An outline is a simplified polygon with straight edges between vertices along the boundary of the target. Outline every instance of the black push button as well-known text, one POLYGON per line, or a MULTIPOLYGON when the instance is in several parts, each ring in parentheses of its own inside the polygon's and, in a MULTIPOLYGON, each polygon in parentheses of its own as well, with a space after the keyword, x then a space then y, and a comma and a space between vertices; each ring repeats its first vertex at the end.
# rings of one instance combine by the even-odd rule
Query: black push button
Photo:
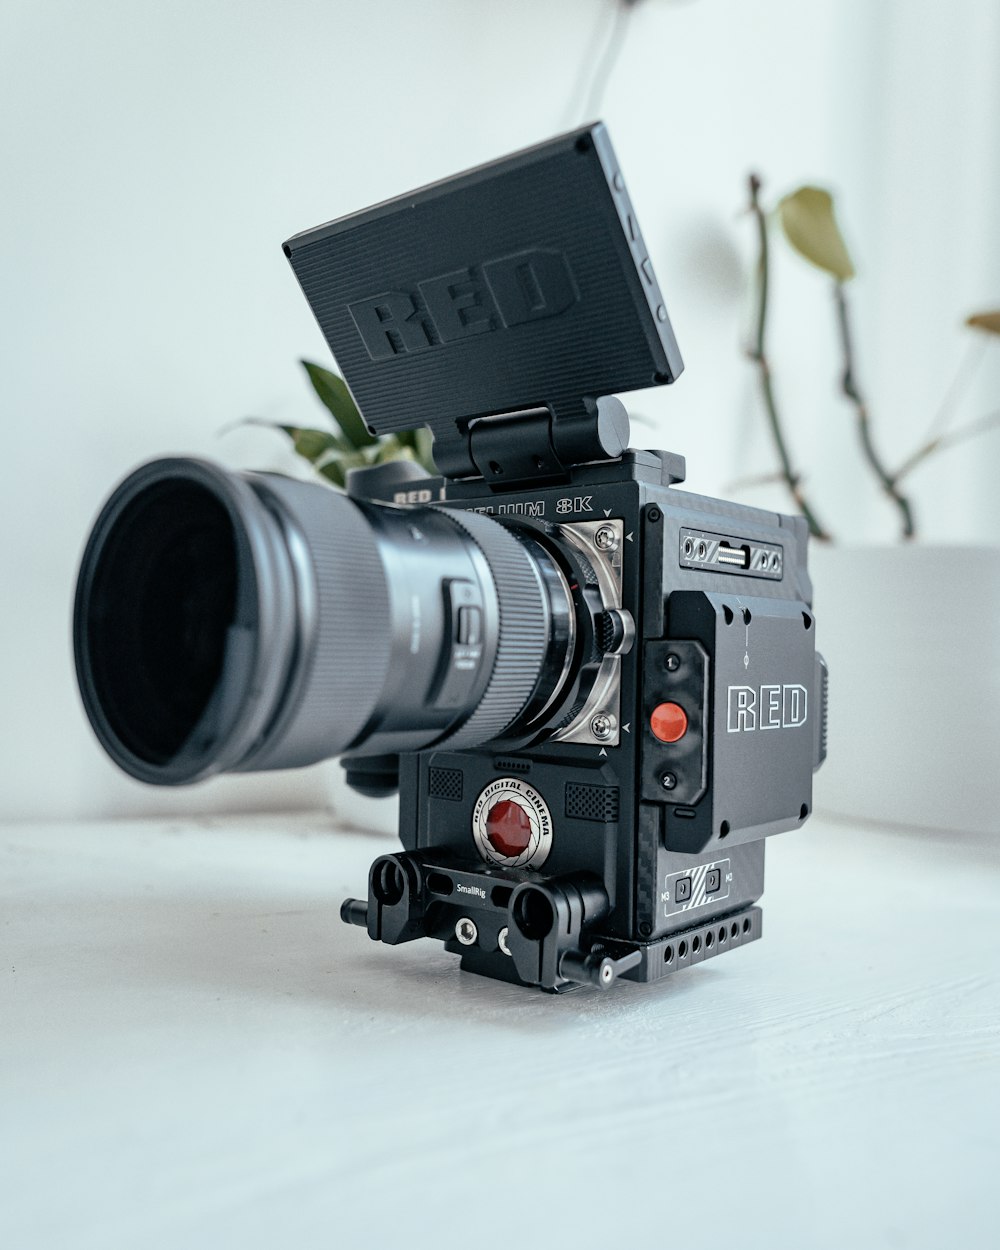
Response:
POLYGON ((692 887, 692 880, 690 876, 677 879, 675 887, 675 902, 684 902, 690 900, 692 887))
POLYGON ((710 894, 718 892, 721 887, 721 870, 718 868, 713 868, 708 871, 706 875, 706 893, 710 894))

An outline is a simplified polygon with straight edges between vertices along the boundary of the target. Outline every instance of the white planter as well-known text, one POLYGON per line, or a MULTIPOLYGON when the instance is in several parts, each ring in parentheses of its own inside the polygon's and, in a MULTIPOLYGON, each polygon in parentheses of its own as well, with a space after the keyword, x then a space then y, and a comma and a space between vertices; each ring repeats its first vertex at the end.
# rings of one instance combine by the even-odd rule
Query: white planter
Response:
POLYGON ((1000 549, 961 547, 825 548, 813 545, 809 556, 814 585, 818 645, 830 666, 830 705, 827 762, 816 776, 817 809, 863 822, 872 820, 937 829, 1000 833, 1000 549))

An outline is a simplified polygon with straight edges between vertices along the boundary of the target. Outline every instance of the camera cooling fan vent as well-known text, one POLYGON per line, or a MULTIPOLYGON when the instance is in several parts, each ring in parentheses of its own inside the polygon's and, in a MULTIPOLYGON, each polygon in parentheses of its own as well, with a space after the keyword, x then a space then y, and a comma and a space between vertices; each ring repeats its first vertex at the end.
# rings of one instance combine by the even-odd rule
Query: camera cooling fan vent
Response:
POLYGON ((463 772, 458 769, 432 767, 429 771, 429 794, 431 798, 453 801, 461 800, 463 793, 463 772))
POLYGON ((567 783, 565 793, 565 814, 567 818, 608 823, 617 822, 619 813, 619 788, 579 783, 567 783))

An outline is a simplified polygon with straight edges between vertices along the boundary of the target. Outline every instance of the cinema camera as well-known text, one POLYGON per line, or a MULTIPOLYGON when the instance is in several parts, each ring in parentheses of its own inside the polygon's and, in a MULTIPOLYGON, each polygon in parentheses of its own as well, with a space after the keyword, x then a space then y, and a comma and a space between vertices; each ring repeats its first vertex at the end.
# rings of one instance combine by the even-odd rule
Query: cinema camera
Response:
POLYGON ((232 473, 202 460, 162 459, 139 468, 109 497, 85 549, 75 603, 75 656, 84 705, 101 744, 126 773, 152 784, 187 784, 220 772, 298 767, 341 753, 351 786, 365 795, 400 793, 400 850, 374 860, 365 899, 347 899, 340 914, 385 944, 437 937, 470 971, 551 991, 625 978, 650 982, 758 939, 766 836, 800 826, 811 810, 813 772, 825 757, 826 667, 817 652, 802 519, 681 492, 685 462, 676 454, 628 449, 628 414, 614 394, 673 382, 683 368, 667 313, 606 129, 598 124, 291 238, 283 249, 372 433, 430 427, 439 478, 406 461, 353 470, 346 493, 268 473, 232 473))

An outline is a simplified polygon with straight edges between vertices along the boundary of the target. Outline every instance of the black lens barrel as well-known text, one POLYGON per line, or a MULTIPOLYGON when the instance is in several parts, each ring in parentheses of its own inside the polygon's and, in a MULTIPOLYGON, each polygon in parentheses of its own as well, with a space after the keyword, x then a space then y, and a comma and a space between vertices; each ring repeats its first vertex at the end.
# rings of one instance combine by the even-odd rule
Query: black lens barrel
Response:
POLYGON ((82 560, 74 612, 74 648, 84 708, 103 747, 126 772, 146 782, 183 785, 218 773, 303 766, 340 753, 376 755, 442 745, 467 748, 502 736, 525 714, 549 703, 574 647, 569 593, 543 551, 486 516, 438 507, 402 508, 356 501, 324 486, 270 474, 233 474, 200 459, 167 459, 145 464, 116 488, 95 523, 82 560))

